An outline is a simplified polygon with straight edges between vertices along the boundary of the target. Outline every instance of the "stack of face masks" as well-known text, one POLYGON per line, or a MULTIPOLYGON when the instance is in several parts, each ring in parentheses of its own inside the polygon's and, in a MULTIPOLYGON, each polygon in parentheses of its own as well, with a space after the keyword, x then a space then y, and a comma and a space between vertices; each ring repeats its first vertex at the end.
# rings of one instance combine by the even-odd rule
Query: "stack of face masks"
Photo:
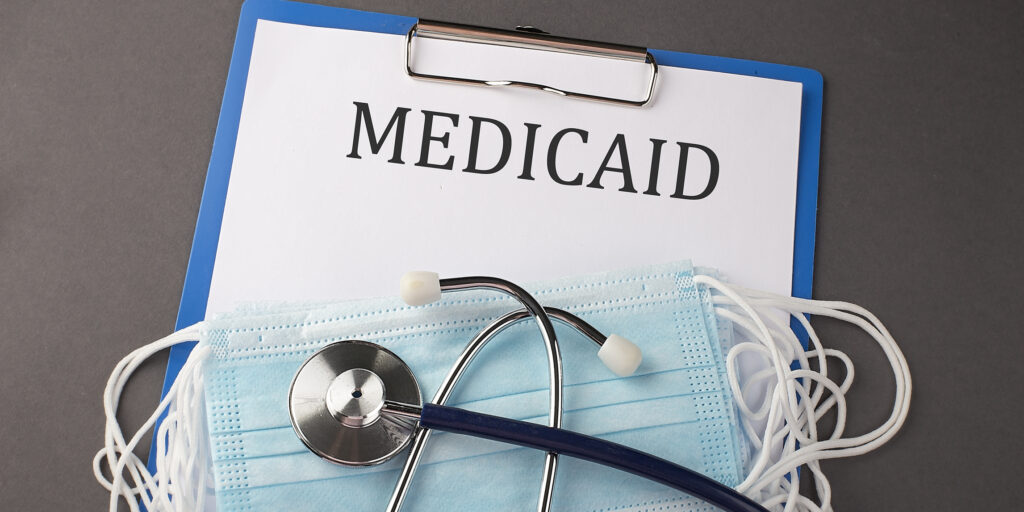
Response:
MULTIPOLYGON (((169 415, 158 433, 158 471, 151 476, 108 420, 108 446, 97 455, 95 470, 116 499, 137 490, 149 510, 201 508, 205 486, 213 489, 219 511, 298 510, 384 510, 395 484, 405 454, 381 465, 357 468, 338 466, 322 460, 305 448, 291 427, 287 405, 290 382, 301 364, 318 349, 337 340, 360 339, 380 344, 402 358, 416 375, 424 398, 431 396, 468 341, 494 319, 521 306, 512 299, 490 291, 452 293, 430 307, 408 307, 395 298, 323 304, 246 305, 162 341, 137 357, 190 337, 200 342, 165 402, 169 415), (110 483, 99 471, 99 460, 141 475, 133 489, 118 478, 110 483)), ((827 409, 836 405, 805 389, 803 403, 811 412, 794 411, 795 382, 819 383, 819 378, 791 379, 778 369, 782 386, 768 386, 763 398, 773 412, 760 435, 750 429, 755 408, 733 396, 743 392, 727 356, 734 344, 734 320, 748 332, 760 325, 724 308, 736 302, 710 270, 701 269, 698 277, 686 262, 560 280, 525 286, 541 304, 571 311, 605 333, 615 332, 633 340, 644 351, 643 363, 633 376, 618 378, 598 362, 595 345, 576 331, 556 323, 564 368, 564 428, 607 439, 659 456, 732 486, 757 487, 752 494, 788 510, 808 502, 794 491, 795 467, 768 481, 748 472, 771 472, 787 456, 815 444, 816 437, 796 446, 797 435, 778 435, 793 429, 806 430, 827 409)), ((450 433, 433 433, 402 510, 519 510, 535 508, 544 453, 450 433)), ((545 424, 548 410, 547 367, 545 347, 533 323, 522 323, 502 332, 486 346, 467 371, 448 404, 471 410, 545 424)), ((552 508, 561 511, 715 510, 703 502, 645 479, 564 456, 559 463, 552 508)), ((774 350, 776 363, 798 360, 799 342, 789 336, 787 350, 774 350)), ((111 379, 114 413, 124 370, 138 363, 120 364, 111 379)), ((775 331, 765 327, 765 343, 773 343, 775 331)), ((839 400, 849 385, 833 386, 839 400)))
MULTIPOLYGON (((468 341, 495 318, 520 307, 514 300, 490 291, 456 293, 429 307, 406 307, 396 299, 350 302, 289 311, 253 307, 216 319, 200 335, 200 343, 209 345, 212 355, 204 367, 207 411, 218 510, 381 510, 386 506, 404 457, 373 467, 344 468, 319 459, 300 443, 290 424, 286 400, 292 376, 306 358, 327 343, 356 338, 377 343, 399 355, 413 370, 425 395, 430 397, 468 341)), ((709 295, 696 292, 689 264, 679 264, 526 286, 542 304, 569 310, 604 332, 617 332, 634 340, 644 350, 644 363, 634 376, 619 379, 598 362, 595 345, 571 328, 557 327, 564 368, 564 428, 596 436, 656 454, 733 486, 740 482, 742 447, 730 392, 724 378, 725 360, 709 295)), ((447 433, 434 433, 403 507, 408 511, 522 509, 534 508, 544 453, 447 433)), ((449 403, 480 412, 540 423, 547 421, 548 401, 546 352, 535 326, 524 322, 501 333, 475 358, 449 403)), ((564 457, 557 476, 553 504, 554 509, 586 511, 670 505, 688 497, 645 479, 564 457)))

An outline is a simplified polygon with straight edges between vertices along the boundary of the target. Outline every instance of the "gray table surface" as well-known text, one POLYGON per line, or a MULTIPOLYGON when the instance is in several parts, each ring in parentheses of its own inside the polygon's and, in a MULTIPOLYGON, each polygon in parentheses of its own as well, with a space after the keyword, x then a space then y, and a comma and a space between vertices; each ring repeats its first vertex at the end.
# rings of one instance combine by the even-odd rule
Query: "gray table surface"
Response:
MULTIPOLYGON (((914 397, 907 427, 888 446, 862 457, 822 464, 832 479, 837 510, 1020 510, 1024 492, 1020 481, 1022 399, 1022 210, 1019 196, 1024 190, 1024 67, 1022 63, 1024 11, 1018 2, 886 1, 854 2, 459 2, 435 1, 330 1, 348 7, 492 26, 532 24, 561 35, 805 66, 819 70, 826 80, 814 296, 854 301, 878 313, 900 342, 914 373, 914 397)), ((112 366, 125 353, 172 330, 237 23, 239 2, 4 1, 0 5, 0 419, 0 508, 7 510, 96 510, 106 507, 107 495, 92 479, 89 463, 102 437, 101 390, 112 366)), ((823 335, 858 361, 856 386, 850 397, 850 432, 865 432, 887 416, 893 384, 880 352, 854 331, 827 321, 816 321, 823 335)), ((165 360, 157 359, 142 369, 125 398, 123 420, 136 426, 155 404, 165 360)))

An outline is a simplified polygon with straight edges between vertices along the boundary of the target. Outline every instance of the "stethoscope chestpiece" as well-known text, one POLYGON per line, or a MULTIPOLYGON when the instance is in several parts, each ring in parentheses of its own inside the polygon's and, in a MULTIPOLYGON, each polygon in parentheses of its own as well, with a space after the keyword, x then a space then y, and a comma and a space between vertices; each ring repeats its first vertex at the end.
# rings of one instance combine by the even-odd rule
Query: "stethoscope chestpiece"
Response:
POLYGON ((399 357, 387 349, 365 341, 349 340, 331 344, 321 349, 304 362, 293 379, 289 394, 289 414, 294 431, 309 449, 326 460, 348 466, 365 466, 383 463, 404 449, 409 442, 416 427, 415 420, 397 415, 381 414, 386 400, 419 406, 422 402, 419 388, 413 373, 399 357))

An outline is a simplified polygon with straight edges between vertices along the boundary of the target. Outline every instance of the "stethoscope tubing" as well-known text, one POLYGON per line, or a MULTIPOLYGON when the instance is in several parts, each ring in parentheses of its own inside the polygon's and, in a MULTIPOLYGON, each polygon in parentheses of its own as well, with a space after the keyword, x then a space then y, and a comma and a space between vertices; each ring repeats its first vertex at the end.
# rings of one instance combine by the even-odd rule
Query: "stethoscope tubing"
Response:
MULTIPOLYGON (((517 323, 531 318, 531 313, 524 308, 504 315, 487 326, 470 341, 457 359, 434 395, 432 404, 445 405, 465 371, 483 347, 500 332, 517 323)), ((400 510, 407 494, 430 433, 429 429, 417 428, 413 435, 408 456, 397 481, 387 508, 387 512, 396 512, 400 510)), ((579 317, 561 309, 544 306, 544 311, 550 318, 561 322, 577 330, 591 340, 600 348, 606 338, 601 332, 579 317)), ((561 376, 555 374, 557 385, 561 386, 561 376)))
MULTIPOLYGON (((440 279, 438 284, 441 292, 481 289, 498 290, 517 299, 535 320, 542 335, 547 353, 549 380, 549 423, 552 428, 561 428, 563 415, 562 363, 559 346, 554 327, 543 306, 528 292, 517 284, 498 278, 486 276, 471 276, 440 279)), ((550 512, 558 461, 557 453, 550 452, 545 455, 537 512, 550 512)), ((389 505, 396 505, 394 501, 389 505)))
POLYGON ((661 458, 615 443, 568 430, 468 411, 453 407, 427 403, 423 406, 419 420, 421 427, 488 439, 568 456, 600 464, 637 475, 700 498, 720 508, 734 512, 768 512, 762 506, 740 493, 710 478, 661 458))

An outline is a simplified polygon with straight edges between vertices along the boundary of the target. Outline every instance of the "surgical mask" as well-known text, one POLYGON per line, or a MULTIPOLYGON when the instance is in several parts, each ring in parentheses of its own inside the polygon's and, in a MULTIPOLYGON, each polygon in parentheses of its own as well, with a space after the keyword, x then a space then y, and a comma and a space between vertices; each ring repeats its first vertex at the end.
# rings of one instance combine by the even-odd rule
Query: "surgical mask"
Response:
MULTIPOLYGON (((126 358, 129 367, 152 351, 193 336, 200 340, 169 400, 168 418, 157 438, 180 439, 159 451, 157 476, 150 476, 138 459, 125 455, 134 445, 112 436, 108 406, 108 446, 96 456, 114 466, 115 459, 142 474, 148 495, 165 496, 167 483, 192 478, 215 489, 217 510, 382 510, 388 501, 404 457, 376 466, 355 468, 332 465, 307 450, 292 431, 286 402, 292 377, 305 359, 324 345, 349 338, 375 342, 398 354, 416 373, 423 395, 430 396, 468 340, 495 318, 519 306, 510 299, 486 292, 463 292, 426 307, 414 308, 386 299, 327 304, 248 305, 146 347, 147 351, 126 358), (196 453, 209 450, 210 478, 196 453), (206 422, 194 411, 205 400, 206 422)), ((722 308, 732 293, 705 268, 698 277, 686 262, 560 280, 525 287, 543 304, 569 310, 604 332, 617 332, 634 340, 644 352, 644 361, 634 376, 617 378, 597 361, 593 344, 571 328, 557 327, 564 365, 564 428, 608 439, 671 460, 731 486, 751 489, 776 505, 784 502, 798 476, 794 470, 768 481, 758 479, 763 472, 774 476, 793 448, 789 443, 781 456, 769 440, 754 439, 763 449, 753 461, 741 424, 749 431, 750 420, 735 408, 736 377, 725 361, 748 342, 733 347, 733 318, 747 330, 750 322, 722 308)), ((544 453, 447 433, 433 434, 402 510, 533 509, 544 453)), ((531 325, 508 328, 489 343, 464 376, 448 404, 486 413, 542 423, 547 419, 547 368, 543 343, 531 325)), ((711 510, 701 501, 635 476, 565 457, 561 459, 552 503, 555 510, 711 510)), ((194 509, 202 494, 178 492, 169 505, 194 509)), ((121 364, 111 379, 115 397, 127 376, 121 364)), ((94 461, 96 476, 117 494, 127 494, 132 489, 105 481, 94 461)), ((794 337, 784 358, 792 359, 794 337)))
MULTIPOLYGON (((294 434, 288 417, 287 398, 292 376, 305 359, 326 343, 358 338, 379 344, 400 355, 416 374, 424 394, 431 395, 469 339, 497 317, 519 307, 511 299, 489 292, 466 292, 424 308, 409 308, 392 299, 341 303, 288 311, 255 307, 214 320, 199 338, 213 353, 204 368, 207 412, 218 510, 379 510, 385 508, 402 462, 401 457, 378 466, 355 468, 335 466, 310 453, 294 434)), ((557 330, 564 363, 564 428, 601 437, 661 456, 732 486, 740 481, 741 452, 731 396, 722 378, 726 370, 716 327, 706 325, 714 317, 708 295, 701 297, 692 281, 692 268, 685 263, 536 284, 527 287, 542 304, 570 310, 603 331, 621 333, 639 343, 646 361, 634 376, 618 379, 597 361, 593 344, 575 331, 560 325, 557 330)), ((534 507, 543 452, 437 432, 431 438, 403 510, 528 509, 534 507)), ((450 400, 452 406, 544 424, 548 406, 546 353, 533 325, 521 324, 499 334, 474 361, 450 400)), ((556 482, 553 507, 559 510, 591 510, 638 507, 646 503, 671 504, 690 498, 639 477, 563 457, 556 482)))

